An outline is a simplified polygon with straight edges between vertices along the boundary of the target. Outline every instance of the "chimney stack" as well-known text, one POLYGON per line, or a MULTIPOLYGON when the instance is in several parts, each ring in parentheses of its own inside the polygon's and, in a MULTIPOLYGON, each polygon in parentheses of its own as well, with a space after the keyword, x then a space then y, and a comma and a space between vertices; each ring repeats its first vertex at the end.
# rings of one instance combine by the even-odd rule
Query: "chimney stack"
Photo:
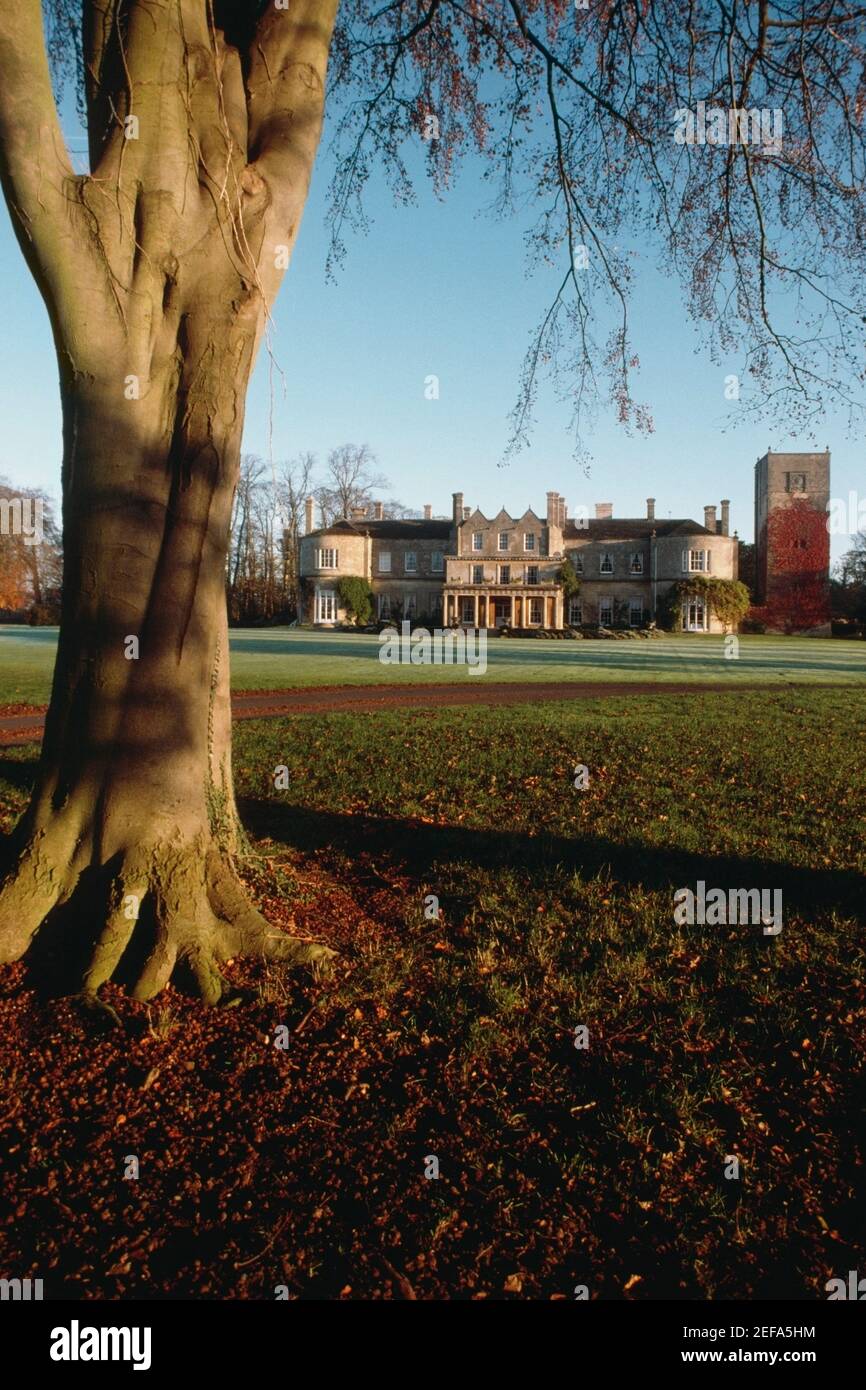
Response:
POLYGON ((432 504, 424 504, 423 515, 424 520, 428 521, 432 519, 432 504))
POLYGON ((546 495, 547 499, 547 509, 546 518, 548 526, 553 526, 558 524, 558 510, 559 494, 555 491, 548 491, 546 495))
POLYGON ((310 534, 314 528, 314 512, 315 504, 313 496, 307 496, 305 503, 305 534, 310 534))
POLYGON ((377 500, 374 504, 374 519, 378 521, 383 519, 383 503, 377 500))
POLYGON ((725 536, 729 536, 730 508, 730 501, 724 498, 721 502, 721 512, 720 533, 725 536))
POLYGON ((597 502, 595 505, 595 518, 598 520, 605 520, 612 519, 613 511, 612 503, 606 502, 597 502))
POLYGON ((453 523, 458 526, 463 518, 464 494, 461 492, 455 492, 453 495, 453 523))
POLYGON ((716 532, 716 505, 704 506, 704 527, 712 533, 716 532))
POLYGON ((651 521, 655 519, 655 503, 656 499, 654 497, 646 498, 647 514, 647 519, 651 521))

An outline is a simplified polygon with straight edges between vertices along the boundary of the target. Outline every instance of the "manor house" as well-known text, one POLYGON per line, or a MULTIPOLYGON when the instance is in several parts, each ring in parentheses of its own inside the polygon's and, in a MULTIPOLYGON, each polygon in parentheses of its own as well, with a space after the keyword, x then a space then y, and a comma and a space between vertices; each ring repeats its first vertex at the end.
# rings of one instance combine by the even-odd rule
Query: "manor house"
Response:
MULTIPOLYGON (((643 627, 666 617, 667 599, 676 582, 700 576, 737 580, 741 547, 736 532, 730 535, 730 502, 704 506, 704 520, 657 518, 654 498, 648 498, 644 517, 615 518, 610 503, 596 503, 594 515, 569 516, 564 498, 551 490, 543 516, 530 509, 516 517, 503 510, 491 517, 465 503, 463 492, 454 493, 451 518, 434 518, 428 504, 421 519, 387 519, 380 502, 316 530, 313 498, 306 502, 306 533, 300 542, 301 620, 328 627, 348 619, 339 602, 337 583, 342 576, 360 576, 370 581, 379 619, 414 618, 429 626, 458 625, 478 628, 555 629, 583 625, 643 627), (580 580, 579 592, 568 598, 559 571, 567 558, 580 580)), ((829 535, 826 517, 830 485, 830 453, 768 452, 755 464, 755 612, 770 630, 829 633, 829 535)), ((724 632, 724 627, 698 592, 682 597, 682 628, 692 632, 724 632)))
MULTIPOLYGON (((451 519, 434 518, 428 505, 422 519, 386 519, 381 502, 317 530, 312 498, 306 502, 306 531, 299 548, 304 606, 300 619, 328 627, 349 618, 339 605, 337 584, 341 576, 363 576, 371 583, 378 619, 414 618, 432 625, 558 629, 585 624, 644 626, 656 620, 662 600, 677 580, 698 574, 733 580, 738 574, 738 540, 729 534, 729 502, 704 507, 704 524, 687 519, 656 518, 654 498, 647 499, 645 517, 615 519, 610 503, 596 503, 594 516, 569 517, 565 500, 553 490, 541 517, 532 508, 516 517, 503 510, 491 517, 464 503, 464 493, 454 493, 451 519), (557 573, 567 556, 580 579, 580 593, 568 600, 557 573)), ((683 625, 688 631, 723 632, 722 626, 700 596, 684 600, 683 625)))

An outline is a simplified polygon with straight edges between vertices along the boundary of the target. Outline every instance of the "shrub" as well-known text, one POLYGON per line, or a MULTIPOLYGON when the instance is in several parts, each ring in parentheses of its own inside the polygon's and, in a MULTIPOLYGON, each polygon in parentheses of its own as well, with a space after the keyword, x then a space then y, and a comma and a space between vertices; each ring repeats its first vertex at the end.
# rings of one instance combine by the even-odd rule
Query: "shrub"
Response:
POLYGON ((370 584, 365 578, 358 576, 344 576, 338 581, 337 590, 339 603, 350 615, 358 627, 368 624, 373 614, 373 594, 370 584))

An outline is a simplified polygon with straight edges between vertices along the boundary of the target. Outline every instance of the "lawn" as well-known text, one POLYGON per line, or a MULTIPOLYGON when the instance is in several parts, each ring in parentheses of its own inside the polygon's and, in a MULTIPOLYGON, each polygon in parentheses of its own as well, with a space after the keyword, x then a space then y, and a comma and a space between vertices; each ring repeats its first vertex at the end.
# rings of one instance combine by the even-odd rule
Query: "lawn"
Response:
MULTIPOLYGON (((745 636, 739 639, 738 659, 727 659, 722 636, 683 635, 631 641, 516 639, 491 638, 487 647, 487 675, 470 674, 466 667, 386 665, 379 661, 380 644, 375 636, 278 629, 234 630, 230 636, 233 689, 240 691, 335 685, 371 685, 385 683, 516 681, 647 681, 807 683, 866 683, 866 644, 828 639, 745 636)), ((34 629, 0 625, 0 703, 45 704, 49 697, 57 629, 34 629)))
MULTIPOLYGON (((244 724, 235 731, 238 790, 254 849, 249 878, 269 915, 338 948, 341 963, 325 985, 236 963, 234 981, 248 990, 236 1008, 208 1012, 171 989, 153 1006, 132 1005, 114 985, 105 989, 128 1028, 123 1049, 66 1001, 36 1001, 19 965, 0 972, 0 1074, 17 1082, 1 1100, 0 1147, 11 1156, 0 1199, 17 1217, 0 1235, 1 1263, 75 1295, 273 1298, 278 1285, 297 1297, 571 1297, 579 1284, 594 1298, 820 1298, 827 1279, 866 1267, 863 1227, 866 1012, 866 764, 866 690, 850 688, 612 698, 570 705, 303 716, 244 724), (709 886, 781 888, 784 929, 771 939, 757 926, 676 926, 673 890, 701 879, 709 886), (123 1159, 140 1156, 140 1181, 123 1182, 123 1159), (276 766, 289 768, 290 791, 274 790, 276 766), (274 1046, 280 1024, 290 1029, 287 1051, 274 1046), (588 786, 574 788, 576 765, 588 768, 588 786), (588 1048, 575 1048, 576 1028, 588 1028, 588 1048), (740 1161, 739 1179, 724 1177, 732 1155, 740 1161)), ((32 746, 3 752, 0 792, 7 827, 23 801, 36 756, 32 746)))

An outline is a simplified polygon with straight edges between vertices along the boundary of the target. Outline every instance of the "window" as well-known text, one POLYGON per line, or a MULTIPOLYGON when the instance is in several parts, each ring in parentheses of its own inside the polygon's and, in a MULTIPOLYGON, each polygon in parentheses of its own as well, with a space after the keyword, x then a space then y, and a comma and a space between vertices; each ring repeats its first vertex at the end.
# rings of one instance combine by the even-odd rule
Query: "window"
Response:
POLYGON ((584 566, 583 557, 580 552, 573 552, 571 557, 574 570, 576 574, 581 575, 584 573, 584 566))
POLYGON ((599 625, 607 627, 611 625, 613 618, 613 603, 611 598, 600 599, 599 608, 599 625))
POLYGON ((380 551, 378 558, 378 569, 380 573, 391 573, 391 553, 387 551, 380 551))
POLYGON ((582 622, 582 606, 580 598, 571 598, 569 605, 569 623, 574 626, 579 626, 582 622))
POLYGON ((603 552, 600 557, 599 571, 601 575, 613 576, 614 568, 613 556, 611 552, 603 552))
POLYGON ((482 564, 473 564, 471 568, 472 570, 472 578, 471 583, 480 585, 484 583, 484 568, 482 564))
POLYGON ((379 595, 379 616, 380 620, 390 620, 391 616, 391 598, 389 594, 384 593, 379 595))
POLYGON ((444 569, 444 556, 442 552, 433 552, 431 558, 431 573, 442 573, 444 569))
POLYGON ((461 621, 465 624, 474 624, 475 603, 473 599, 465 597, 461 599, 461 621))
POLYGON ((510 583, 511 577, 511 565, 500 565, 499 570, 499 584, 506 584, 510 583))
POLYGON ((322 569, 338 569, 338 550, 334 548, 322 548, 316 551, 316 560, 317 568, 322 569))
POLYGON ((483 551, 483 532, 474 532, 472 538, 472 551, 479 552, 483 551))
POLYGON ((787 476, 787 491, 794 493, 801 493, 806 492, 806 475, 803 473, 789 473, 787 476))
POLYGON ((543 600, 540 598, 532 598, 530 601, 530 625, 541 625, 543 621, 543 600))
POLYGON ((708 572, 710 569, 710 552, 703 550, 689 550, 683 552, 683 570, 690 572, 708 572))
POLYGON ((403 607, 403 618, 408 618, 417 616, 417 595, 413 592, 408 592, 404 594, 403 607))
POLYGON ((536 537, 534 533, 526 533, 524 536, 524 550, 528 552, 533 552, 536 548, 536 537))
POLYGON ((693 596, 683 602, 683 625, 687 631, 706 631, 706 605, 702 598, 693 596))
POLYGON ((643 574, 644 565, 643 564, 643 555, 640 551, 632 554, 630 562, 630 573, 634 575, 639 575, 643 574))
POLYGON ((315 621, 318 623, 335 622, 337 617, 336 593, 332 590, 316 589, 315 621))
POLYGON ((404 572, 411 573, 417 572, 418 567, 417 562, 417 553, 413 551, 406 551, 404 558, 404 572))
POLYGON ((509 547, 509 534, 506 530, 505 532, 500 532, 498 536, 498 547, 499 551, 508 551, 509 547))
POLYGON ((629 604, 629 623, 631 627, 641 627, 643 622, 643 600, 640 598, 631 598, 629 604))
POLYGON ((539 576, 538 566, 531 565, 526 568, 526 581, 527 585, 536 585, 538 582, 538 574, 539 576))

